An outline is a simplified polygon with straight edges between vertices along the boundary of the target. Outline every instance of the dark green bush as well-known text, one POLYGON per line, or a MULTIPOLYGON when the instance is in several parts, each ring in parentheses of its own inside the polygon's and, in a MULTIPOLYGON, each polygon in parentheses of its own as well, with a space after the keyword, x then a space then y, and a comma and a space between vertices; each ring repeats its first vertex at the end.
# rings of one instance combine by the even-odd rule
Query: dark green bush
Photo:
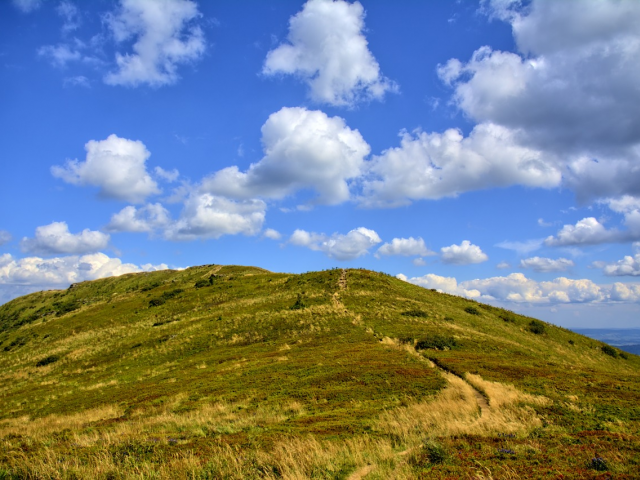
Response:
POLYGON ((53 305, 55 308, 57 316, 60 316, 78 309, 81 305, 75 300, 71 300, 66 302, 54 302, 53 305))
POLYGON ((571 339, 567 342, 571 345, 575 345, 575 344, 574 340, 571 339))
POLYGON ((144 292, 151 290, 160 286, 160 283, 158 282, 154 282, 154 283, 147 285, 141 288, 141 291, 144 292))
POLYGON ((201 279, 196 282, 194 286, 197 289, 209 286, 211 285, 211 282, 209 280, 205 279, 201 279))
POLYGON ((448 454, 445 448, 440 444, 432 441, 428 441, 410 457, 409 463, 419 466, 427 464, 441 464, 447 461, 448 457, 448 454))
POLYGON ((545 325, 544 323, 537 320, 532 320, 529 324, 529 328, 528 326, 529 331, 535 334, 541 334, 545 333, 546 329, 545 325))
POLYGON ((618 352, 612 347, 608 345, 605 345, 601 347, 602 352, 614 358, 617 358, 618 356, 618 352))
POLYGON ((297 299, 294 305, 289 308, 292 310, 297 310, 306 308, 307 306, 302 297, 302 295, 298 294, 297 299))
POLYGON ((435 334, 424 338, 418 341, 415 346, 416 350, 436 349, 443 350, 446 348, 451 349, 458 345, 456 341, 453 337, 449 336, 449 337, 441 335, 435 334))
POLYGON ((51 364, 57 362, 60 358, 56 355, 52 355, 46 357, 42 359, 36 363, 36 367, 39 367, 51 364))
POLYGON ((149 308, 162 305, 165 303, 165 300, 161 298, 156 298, 149 301, 149 308))
POLYGON ((479 311, 474 307, 470 306, 465 308, 465 312, 474 315, 481 315, 479 311))
POLYGON ((161 296, 165 301, 170 299, 178 295, 184 291, 184 290, 178 288, 170 291, 164 292, 161 296))
POLYGON ((421 310, 417 309, 412 309, 401 313, 401 315, 406 316, 423 318, 427 318, 428 314, 425 312, 421 310))
POLYGON ((515 319, 512 315, 508 314, 505 314, 500 316, 500 318, 504 321, 510 323, 515 323, 515 319))
POLYGON ((599 471, 607 471, 608 467, 607 463, 605 459, 600 457, 595 457, 593 458, 592 458, 588 465, 588 467, 594 470, 599 471))
POLYGON ((444 319, 444 321, 450 322, 456 320, 453 317, 449 316, 445 316, 444 319))

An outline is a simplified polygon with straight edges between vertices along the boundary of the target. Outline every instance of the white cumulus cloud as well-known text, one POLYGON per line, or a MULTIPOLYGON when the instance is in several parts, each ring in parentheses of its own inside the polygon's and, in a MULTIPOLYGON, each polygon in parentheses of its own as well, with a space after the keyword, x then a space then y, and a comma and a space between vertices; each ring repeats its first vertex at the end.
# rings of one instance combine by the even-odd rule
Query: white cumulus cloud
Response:
POLYGON ((459 265, 475 264, 484 262, 488 260, 488 256, 483 252, 479 246, 472 244, 469 240, 465 240, 459 245, 453 245, 441 248, 441 257, 444 263, 459 265))
POLYGON ((379 65, 368 48, 368 43, 363 33, 365 11, 359 2, 350 3, 340 0, 308 0, 301 11, 291 18, 287 41, 268 53, 262 72, 267 75, 284 74, 296 75, 309 85, 311 99, 315 101, 340 106, 351 106, 362 100, 381 99, 387 91, 394 91, 398 87, 380 73, 379 65))
POLYGON ((487 46, 479 48, 467 63, 454 58, 438 69, 441 79, 454 88, 453 101, 467 116, 481 124, 497 124, 511 131, 519 144, 559 159, 558 166, 562 171, 565 184, 573 189, 582 201, 623 194, 640 195, 640 171, 635 167, 640 159, 640 110, 636 108, 640 101, 640 64, 636 60, 640 55, 640 2, 609 0, 586 2, 534 0, 525 6, 519 1, 510 2, 498 1, 487 2, 491 13, 510 24, 520 53, 496 51, 487 46))
POLYGON ((98 231, 93 231, 86 229, 79 233, 75 234, 70 233, 66 222, 54 222, 48 225, 37 227, 35 233, 35 238, 30 238, 24 237, 21 242, 21 248, 25 252, 44 255, 61 254, 81 254, 98 251, 107 247, 110 238, 109 235, 98 231))
POLYGON ((612 285, 598 285, 587 279, 569 279, 562 276, 551 281, 537 282, 520 273, 514 273, 504 277, 495 277, 459 282, 453 277, 442 277, 431 273, 424 276, 409 278, 402 274, 396 276, 405 281, 427 288, 433 288, 443 292, 484 301, 496 301, 509 303, 541 305, 579 303, 614 303, 618 302, 633 303, 640 302, 640 285, 616 283, 612 285))
POLYGON ((560 272, 568 270, 576 265, 572 260, 570 260, 565 258, 553 259, 535 256, 530 258, 520 260, 520 268, 529 268, 537 272, 560 272))
POLYGON ((265 219, 266 203, 256 199, 236 201, 206 193, 192 192, 186 200, 179 219, 174 222, 165 229, 164 236, 170 240, 190 240, 212 238, 218 238, 224 235, 234 235, 238 234, 255 235, 260 232, 265 219))
POLYGON ((369 154, 370 148, 357 130, 350 129, 341 117, 328 117, 325 113, 297 107, 283 109, 271 115, 262 128, 262 141, 265 155, 259 162, 252 164, 246 172, 242 172, 235 166, 226 168, 217 172, 203 181, 203 189, 213 194, 239 199, 260 197, 273 198, 282 198, 302 189, 310 189, 318 194, 316 202, 323 204, 337 204, 350 198, 349 180, 359 176, 365 156, 369 154))
POLYGON ((145 163, 150 154, 142 142, 125 139, 112 134, 107 139, 99 141, 91 140, 84 146, 87 152, 86 161, 68 160, 64 166, 53 166, 50 171, 54 176, 74 185, 90 185, 99 187, 99 195, 102 197, 128 201, 134 203, 142 203, 147 196, 161 193, 156 183, 147 172, 145 163))
POLYGON ((435 255, 435 253, 429 250, 426 246, 423 239, 421 238, 414 239, 412 236, 408 238, 395 238, 389 243, 384 244, 376 251, 376 257, 382 255, 389 256, 393 255, 408 256, 424 256, 435 255))
POLYGON ((262 235, 266 238, 273 240, 278 240, 282 237, 281 233, 276 230, 271 228, 267 228, 262 235))
POLYGON ((289 243, 294 245, 307 247, 312 250, 324 252, 328 257, 338 260, 351 260, 367 254, 370 248, 380 243, 381 239, 375 231, 363 227, 359 227, 350 231, 346 234, 341 234, 335 233, 330 236, 320 233, 320 234, 298 229, 290 236, 289 243))
POLYGON ((140 208, 132 206, 128 206, 112 216, 110 221, 105 230, 115 232, 151 232, 157 229, 168 226, 171 222, 170 214, 160 203, 146 205, 140 208))
POLYGON ((9 254, 0 255, 0 304, 18 296, 44 289, 59 289, 66 288, 72 283, 144 271, 151 271, 167 269, 167 264, 154 265, 148 264, 139 266, 128 263, 122 263, 118 258, 111 258, 102 253, 96 253, 80 256, 67 256, 45 259, 38 257, 14 258, 9 254))
POLYGON ((179 175, 179 171, 177 169, 167 170, 163 169, 162 167, 156 166, 154 170, 157 177, 161 179, 170 183, 174 182, 178 179, 179 175))
POLYGON ((175 83, 179 78, 177 71, 179 65, 196 61, 203 55, 206 47, 203 33, 197 22, 201 15, 195 2, 188 0, 121 0, 119 8, 105 17, 107 25, 118 43, 133 41, 131 53, 116 53, 117 70, 106 75, 104 81, 111 85, 121 85, 134 87, 143 84, 157 87, 175 83))
POLYGON ((594 262, 594 266, 602 269, 604 274, 610 276, 640 276, 640 253, 636 253, 634 256, 628 255, 623 258, 623 259, 616 262, 609 263, 605 262, 594 262))
POLYGON ((588 217, 579 221, 574 225, 567 224, 554 236, 548 236, 544 243, 548 246, 592 245, 602 243, 619 241, 622 237, 621 231, 613 230, 609 230, 594 217, 588 217))
POLYGON ((392 206, 407 204, 412 200, 454 197, 463 192, 514 185, 549 188, 559 185, 561 181, 561 172, 557 167, 554 159, 538 150, 520 145, 512 131, 495 124, 482 124, 476 126, 466 138, 458 129, 450 129, 442 133, 402 132, 400 146, 386 150, 368 164, 368 174, 363 183, 363 204, 373 206, 385 205, 392 206))

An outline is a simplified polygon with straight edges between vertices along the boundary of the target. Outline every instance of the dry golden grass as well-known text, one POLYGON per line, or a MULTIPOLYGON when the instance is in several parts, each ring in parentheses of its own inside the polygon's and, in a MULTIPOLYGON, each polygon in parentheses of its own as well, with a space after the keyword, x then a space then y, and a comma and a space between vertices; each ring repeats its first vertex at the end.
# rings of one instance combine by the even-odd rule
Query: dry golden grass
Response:
POLYGON ((449 384, 433 401, 416 403, 389 411, 382 416, 378 427, 397 436, 408 445, 416 445, 426 437, 449 437, 454 435, 469 434, 492 436, 501 433, 524 433, 543 424, 532 408, 521 404, 526 403, 540 404, 549 400, 524 394, 511 386, 485 381, 476 375, 472 375, 474 383, 483 387, 489 398, 490 409, 480 410, 474 389, 469 383, 451 374, 442 372, 449 384))
POLYGON ((520 403, 524 403, 544 406, 549 404, 549 399, 544 397, 527 394, 520 391, 513 386, 495 382, 488 381, 483 379, 478 375, 467 373, 464 378, 474 387, 486 395, 489 399, 489 403, 492 408, 499 408, 520 403))

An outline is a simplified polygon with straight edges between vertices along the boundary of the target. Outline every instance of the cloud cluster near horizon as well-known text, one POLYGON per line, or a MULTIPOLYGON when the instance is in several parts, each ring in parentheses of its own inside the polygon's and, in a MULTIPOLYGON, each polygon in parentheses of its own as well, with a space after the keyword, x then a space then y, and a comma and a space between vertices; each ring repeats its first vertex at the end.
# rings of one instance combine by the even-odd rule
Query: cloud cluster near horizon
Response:
POLYGON ((403 274, 396 275, 398 278, 413 284, 451 294, 482 301, 506 303, 540 305, 582 303, 640 303, 640 284, 625 284, 617 282, 612 285, 598 285, 587 279, 570 279, 562 276, 551 281, 543 281, 539 282, 528 278, 523 273, 513 273, 504 277, 496 277, 458 282, 455 277, 445 277, 432 274, 409 278, 403 274))
POLYGON ((28 257, 17 259, 9 254, 0 254, 0 304, 18 296, 44 289, 61 289, 66 288, 72 283, 138 272, 163 270, 170 268, 165 264, 156 265, 148 264, 139 266, 123 262, 117 258, 112 258, 102 253, 93 253, 85 255, 74 255, 44 259, 40 257, 28 257))

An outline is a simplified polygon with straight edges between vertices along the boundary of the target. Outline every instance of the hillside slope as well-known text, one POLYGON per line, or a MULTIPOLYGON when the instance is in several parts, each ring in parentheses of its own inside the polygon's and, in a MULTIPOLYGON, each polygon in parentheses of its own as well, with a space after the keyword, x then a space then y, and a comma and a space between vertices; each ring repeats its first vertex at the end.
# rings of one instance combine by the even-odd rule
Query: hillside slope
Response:
POLYGON ((0 306, 0 478, 457 478, 461 476, 487 478, 596 477, 604 472, 616 472, 616 478, 635 478, 640 464, 640 358, 558 327, 469 300, 424 289, 383 274, 362 270, 333 270, 299 275, 274 273, 251 267, 209 265, 185 270, 133 274, 74 285, 65 291, 35 293, 0 306))

